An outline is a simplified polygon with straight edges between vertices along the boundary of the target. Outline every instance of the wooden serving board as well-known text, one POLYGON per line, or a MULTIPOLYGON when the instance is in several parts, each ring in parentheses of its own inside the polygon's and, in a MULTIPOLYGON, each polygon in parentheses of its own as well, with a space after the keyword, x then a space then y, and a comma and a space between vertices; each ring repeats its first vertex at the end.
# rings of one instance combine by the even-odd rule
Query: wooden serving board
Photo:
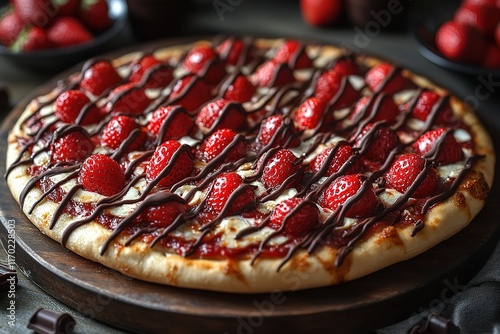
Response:
MULTIPOLYGON (((484 209, 468 227, 453 237, 421 255, 408 261, 397 264, 358 280, 337 286, 299 291, 244 295, 192 290, 159 285, 132 279, 98 264, 80 257, 43 235, 23 214, 2 177, 0 184, 0 217, 5 217, 0 226, 2 234, 6 236, 5 225, 8 218, 16 221, 16 259, 19 266, 24 268, 30 279, 58 300, 89 316, 114 326, 138 332, 193 333, 321 333, 339 332, 361 333, 385 326, 434 306, 435 299, 440 300, 444 294, 448 299, 454 293, 453 286, 464 285, 480 267, 497 241, 500 230, 496 221, 500 213, 500 206, 494 204, 500 202, 500 188, 497 181, 484 209)), ((32 98, 48 91, 58 80, 67 77, 65 73, 36 90, 16 107, 6 118, 0 131, 0 173, 5 174, 6 136, 26 105, 32 98)), ((290 286, 300 277, 291 277, 290 286)), ((179 41, 169 41, 175 45, 179 41)))

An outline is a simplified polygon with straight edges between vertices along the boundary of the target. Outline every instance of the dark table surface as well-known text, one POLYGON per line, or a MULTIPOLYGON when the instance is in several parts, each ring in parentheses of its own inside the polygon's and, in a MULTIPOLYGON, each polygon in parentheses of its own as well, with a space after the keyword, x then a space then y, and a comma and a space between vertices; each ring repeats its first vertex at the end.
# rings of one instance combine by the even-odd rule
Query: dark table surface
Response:
MULTIPOLYGON (((220 16, 214 6, 215 1, 194 1, 189 13, 183 24, 175 31, 169 31, 170 35, 207 35, 223 33, 272 37, 289 37, 343 45, 361 51, 375 54, 405 66, 447 88, 451 89, 453 93, 477 107, 477 113, 490 132, 497 133, 500 129, 500 79, 491 77, 487 74, 477 75, 465 75, 449 71, 431 63, 418 53, 411 29, 396 31, 387 31, 383 29, 367 38, 362 36, 365 27, 355 28, 349 26, 326 28, 312 28, 303 22, 300 13, 298 1, 286 0, 248 1, 233 1, 233 5, 220 16)), ((38 308, 42 307, 61 313, 67 312, 77 320, 77 333, 121 333, 123 332, 95 321, 67 307, 42 291, 21 274, 16 296, 18 303, 16 314, 16 329, 10 328, 5 320, 8 299, 0 295, 0 332, 11 333, 30 333, 26 326, 30 317, 38 308)), ((0 57, 0 82, 8 85, 13 103, 19 101, 28 93, 58 73, 56 72, 42 72, 20 67, 0 57)), ((129 26, 116 41, 109 45, 110 50, 140 42, 131 32, 129 26)), ((436 10, 430 1, 421 1, 418 5, 414 4, 408 19, 424 15, 429 11, 436 10)), ((500 244, 496 248, 484 270, 488 270, 500 259, 500 244)), ((409 330, 404 325, 396 325, 379 331, 382 333, 395 333, 409 330)), ((480 327, 482 332, 484 328, 492 328, 487 332, 499 332, 500 323, 492 323, 490 327, 480 327)), ((5 262, 6 256, 0 247, 0 262, 5 262)), ((405 10, 410 11, 405 6, 411 1, 400 1, 405 10)), ((496 147, 500 147, 500 143, 495 143, 496 147)), ((470 319, 472 323, 478 320, 470 319)), ((500 295, 495 299, 500 300, 500 295)))

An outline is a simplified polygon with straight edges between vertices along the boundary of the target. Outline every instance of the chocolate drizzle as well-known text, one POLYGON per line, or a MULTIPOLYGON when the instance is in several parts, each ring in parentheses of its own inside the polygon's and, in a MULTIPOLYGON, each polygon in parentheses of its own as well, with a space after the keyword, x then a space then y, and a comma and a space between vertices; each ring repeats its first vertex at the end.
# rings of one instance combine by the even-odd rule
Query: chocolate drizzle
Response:
MULTIPOLYGON (((184 113, 192 117, 196 116, 197 110, 188 111, 180 105, 199 80, 204 82, 211 67, 222 64, 228 57, 236 40, 241 41, 243 46, 236 65, 226 67, 227 73, 218 84, 210 86, 215 99, 223 97, 238 75, 249 75, 268 60, 265 56, 269 50, 256 48, 251 38, 240 39, 229 37, 230 47, 216 59, 209 61, 198 75, 187 74, 175 77, 176 70, 181 68, 185 54, 148 69, 140 82, 108 98, 111 87, 83 108, 74 125, 66 125, 51 119, 52 113, 41 115, 41 109, 51 105, 61 92, 78 87, 88 69, 100 60, 92 60, 84 64, 81 72, 58 85, 51 100, 43 103, 34 101, 35 111, 20 124, 27 132, 27 138, 19 139, 20 153, 7 169, 5 178, 19 165, 33 165, 36 157, 44 152, 51 156, 50 147, 55 140, 72 131, 79 132, 97 143, 104 128, 111 117, 121 113, 113 108, 122 97, 135 90, 145 89, 155 74, 163 70, 172 71, 174 77, 169 84, 159 88, 158 95, 141 114, 135 115, 139 124, 146 125, 153 111, 161 106, 174 106, 162 124, 157 138, 152 138, 130 159, 127 154, 132 143, 142 133, 139 128, 132 131, 116 150, 112 150, 108 155, 125 166, 126 186, 119 193, 99 200, 86 215, 76 217, 64 231, 61 242, 64 246, 76 228, 93 221, 99 221, 111 209, 129 204, 136 207, 126 218, 117 218, 111 234, 99 251, 103 255, 116 238, 126 235, 125 247, 148 235, 149 245, 153 247, 169 239, 174 231, 187 224, 196 228, 196 239, 186 241, 182 249, 173 249, 184 256, 202 256, 200 249, 203 244, 214 241, 214 232, 226 216, 253 213, 258 205, 279 198, 298 176, 304 176, 295 196, 305 200, 289 212, 280 228, 270 233, 257 244, 252 245, 246 255, 252 254, 252 264, 269 250, 271 239, 283 234, 290 217, 305 205, 314 205, 325 189, 354 165, 365 161, 365 156, 381 127, 389 126, 396 131, 406 131, 405 127, 423 89, 416 90, 405 111, 391 124, 381 121, 373 123, 384 99, 393 97, 381 92, 396 75, 405 75, 395 66, 375 92, 366 93, 370 98, 364 109, 353 119, 336 115, 337 104, 347 91, 353 89, 347 77, 343 77, 337 93, 329 102, 317 127, 310 131, 298 131, 294 125, 295 112, 300 104, 313 95, 321 73, 334 66, 340 58, 356 64, 359 55, 350 52, 330 61, 322 68, 313 68, 308 79, 301 81, 297 80, 275 87, 282 70, 292 72, 300 57, 308 51, 302 43, 287 63, 279 64, 270 81, 269 87, 261 88, 249 103, 228 102, 210 129, 202 129, 197 133, 191 146, 184 144, 174 153, 169 164, 155 178, 149 179, 144 171, 156 147, 160 145, 179 114, 184 113), (175 169, 176 162, 184 153, 193 159, 200 144, 226 121, 237 117, 243 118, 242 130, 216 158, 207 163, 201 163, 192 175, 165 188, 159 185, 161 180, 175 169), (241 194, 256 188, 252 183, 261 180, 266 164, 278 150, 290 147, 298 139, 302 140, 301 155, 296 162, 302 166, 275 189, 269 189, 252 203, 237 212, 230 211, 241 194), (207 200, 212 191, 214 180, 224 172, 237 171, 248 166, 253 172, 229 197, 220 212, 206 220, 199 220, 200 215, 206 212, 207 200), (187 209, 172 219, 170 226, 158 228, 150 226, 132 228, 136 220, 146 208, 175 201, 187 209), (269 142, 264 144, 255 140, 261 136, 261 120, 272 115, 281 115, 282 121, 269 142), (341 145, 351 145, 357 140, 353 155, 332 175, 326 176, 329 167, 341 145), (102 121, 89 130, 79 125, 90 109, 104 105, 107 112, 102 121), (318 173, 311 172, 304 160, 327 147, 332 147, 318 173), (244 157, 236 161, 228 161, 229 152, 243 142, 248 150, 244 157), (136 199, 124 199, 127 193, 142 182, 146 183, 136 199), (175 91, 176 84, 191 75, 191 79, 181 91, 175 91), (328 142, 339 134, 351 140, 337 140, 334 145, 328 142), (204 197, 190 205, 198 192, 202 192, 204 197), (363 134, 363 128, 372 122, 374 126, 363 134), (188 186, 186 190, 180 191, 183 186, 188 186)), ((280 269, 299 251, 314 252, 325 244, 340 248, 334 265, 340 267, 349 253, 377 222, 384 221, 390 214, 399 217, 392 224, 400 223, 401 212, 425 177, 443 148, 445 137, 453 134, 454 124, 439 138, 434 148, 425 155, 425 167, 418 175, 414 183, 391 206, 380 205, 371 217, 355 219, 355 223, 349 228, 343 227, 347 211, 375 184, 376 194, 381 195, 386 188, 383 176, 400 153, 411 152, 411 144, 423 133, 433 128, 439 113, 449 102, 449 96, 442 96, 433 107, 423 127, 404 144, 398 143, 381 166, 369 171, 359 191, 313 229, 301 237, 291 238, 282 247, 280 269), (341 234, 342 242, 333 241, 333 235, 341 234)), ((63 194, 50 221, 50 229, 54 228, 63 213, 68 213, 68 205, 76 205, 73 196, 84 187, 78 179, 81 162, 65 165, 55 163, 48 163, 35 172, 21 193, 19 201, 22 208, 30 191, 37 187, 45 189, 42 194, 27 212, 31 214, 37 206, 57 191, 63 194), (77 182, 66 193, 61 187, 73 180, 77 182), (48 181, 52 176, 67 174, 56 182, 48 181)), ((424 200, 419 214, 423 217, 432 206, 451 197, 480 156, 473 155, 467 160, 455 179, 443 181, 445 185, 437 194, 424 200)), ((270 213, 256 219, 257 224, 238 231, 235 238, 240 240, 269 226, 270 213)), ((411 235, 415 235, 425 227, 424 218, 416 220, 411 235)), ((130 73, 148 53, 125 65, 130 73)))

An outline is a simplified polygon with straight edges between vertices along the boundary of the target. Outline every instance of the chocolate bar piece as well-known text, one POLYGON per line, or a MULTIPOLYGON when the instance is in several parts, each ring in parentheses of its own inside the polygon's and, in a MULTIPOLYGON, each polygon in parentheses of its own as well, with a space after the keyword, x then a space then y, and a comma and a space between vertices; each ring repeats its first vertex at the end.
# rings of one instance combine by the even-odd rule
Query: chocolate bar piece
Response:
POLYGON ((69 334, 73 333, 74 328, 76 324, 74 318, 70 315, 66 313, 58 314, 46 309, 40 308, 33 315, 30 319, 29 323, 27 327, 32 330, 39 334, 69 334))

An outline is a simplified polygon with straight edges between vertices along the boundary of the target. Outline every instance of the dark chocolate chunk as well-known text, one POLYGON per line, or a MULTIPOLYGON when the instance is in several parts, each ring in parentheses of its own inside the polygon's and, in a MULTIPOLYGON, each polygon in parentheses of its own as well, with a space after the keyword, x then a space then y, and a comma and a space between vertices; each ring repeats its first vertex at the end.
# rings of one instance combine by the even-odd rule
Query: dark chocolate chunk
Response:
POLYGON ((41 308, 35 312, 31 318, 27 327, 32 330, 36 333, 41 334, 72 334, 76 323, 73 317, 67 313, 59 314, 53 312, 49 310, 43 309, 41 308))

